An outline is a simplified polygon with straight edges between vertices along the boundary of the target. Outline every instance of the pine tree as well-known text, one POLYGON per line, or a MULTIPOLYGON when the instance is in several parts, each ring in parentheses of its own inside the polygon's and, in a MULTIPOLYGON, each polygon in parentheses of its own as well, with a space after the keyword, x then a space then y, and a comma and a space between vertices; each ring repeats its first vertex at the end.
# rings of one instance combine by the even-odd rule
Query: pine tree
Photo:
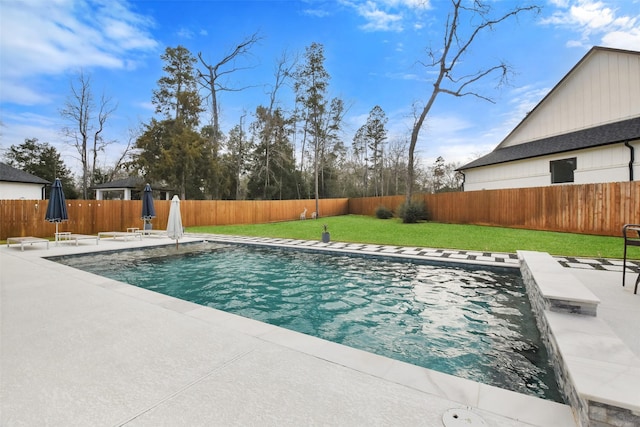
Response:
POLYGON ((196 129, 199 123, 199 115, 203 111, 202 102, 197 90, 197 83, 194 65, 196 60, 186 48, 179 46, 175 48, 168 47, 161 57, 165 63, 163 70, 166 74, 158 80, 158 89, 154 90, 152 100, 158 114, 163 115, 163 120, 152 119, 136 142, 136 147, 141 151, 134 160, 138 170, 149 179, 165 181, 179 190, 182 200, 188 197, 187 189, 190 197, 201 197, 200 182, 203 178, 198 171, 204 160, 208 159, 210 151, 205 141, 196 129))

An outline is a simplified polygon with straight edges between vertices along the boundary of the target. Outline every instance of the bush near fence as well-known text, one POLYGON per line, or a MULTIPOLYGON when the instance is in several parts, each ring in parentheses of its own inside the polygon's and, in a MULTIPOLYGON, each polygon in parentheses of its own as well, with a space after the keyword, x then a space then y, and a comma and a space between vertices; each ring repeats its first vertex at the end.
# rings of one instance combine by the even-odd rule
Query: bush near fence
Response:
MULTIPOLYGON (((414 197, 424 201, 431 220, 444 223, 471 224, 613 236, 620 236, 623 225, 627 223, 640 223, 640 182, 621 182, 614 183, 575 185, 431 194, 419 194, 414 197)), ((298 219, 301 212, 307 207, 307 219, 315 208, 315 200, 253 201, 205 201, 181 200, 181 211, 184 226, 265 223, 298 219)), ((60 224, 60 230, 84 234, 95 234, 101 231, 123 231, 130 227, 142 228, 141 201, 87 200, 68 200, 69 221, 60 224)), ((0 240, 15 236, 52 237, 56 226, 44 220, 48 200, 0 200, 0 240)), ((374 216, 377 208, 384 206, 396 212, 406 196, 389 196, 347 199, 320 199, 320 212, 323 217, 351 214, 374 216)), ((154 229, 165 229, 171 201, 155 201, 157 217, 152 221, 154 229)))

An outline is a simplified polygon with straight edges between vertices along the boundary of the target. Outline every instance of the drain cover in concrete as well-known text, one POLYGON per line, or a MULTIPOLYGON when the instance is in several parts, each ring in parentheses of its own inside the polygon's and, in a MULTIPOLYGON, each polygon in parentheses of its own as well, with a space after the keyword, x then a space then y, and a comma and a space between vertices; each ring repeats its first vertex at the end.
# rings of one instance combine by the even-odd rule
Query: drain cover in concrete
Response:
POLYGON ((454 408, 446 411, 443 416, 443 423, 445 427, 486 427, 487 425, 485 421, 478 415, 466 409, 454 408))

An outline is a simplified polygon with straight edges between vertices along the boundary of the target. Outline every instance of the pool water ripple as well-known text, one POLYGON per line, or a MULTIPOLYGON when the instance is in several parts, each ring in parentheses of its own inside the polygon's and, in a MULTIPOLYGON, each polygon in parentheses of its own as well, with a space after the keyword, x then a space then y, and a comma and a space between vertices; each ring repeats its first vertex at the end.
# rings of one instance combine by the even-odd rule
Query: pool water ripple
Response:
POLYGON ((121 281, 208 306, 446 373, 519 392, 562 402, 546 350, 543 345, 519 274, 482 268, 426 264, 265 248, 249 248, 237 245, 215 245, 210 249, 179 253, 152 253, 145 255, 124 252, 115 254, 105 264, 101 255, 63 257, 57 261, 121 281))

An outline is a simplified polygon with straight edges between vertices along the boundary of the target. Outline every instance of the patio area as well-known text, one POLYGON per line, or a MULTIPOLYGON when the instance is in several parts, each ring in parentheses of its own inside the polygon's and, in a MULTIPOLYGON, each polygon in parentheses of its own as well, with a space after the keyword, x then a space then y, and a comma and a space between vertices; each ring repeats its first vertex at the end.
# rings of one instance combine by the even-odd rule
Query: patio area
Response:
MULTIPOLYGON (((252 425, 416 425, 441 426, 468 418, 480 426, 576 426, 570 407, 461 379, 145 290, 48 261, 48 256, 172 244, 168 237, 127 241, 101 240, 99 245, 84 243, 69 245, 0 248, 0 308, 1 312, 0 387, 0 425, 14 426, 49 425, 171 426, 252 425)), ((637 359, 640 355, 640 330, 634 326, 640 323, 640 295, 632 295, 632 286, 620 287, 621 273, 615 266, 597 270, 594 262, 569 262, 573 275, 601 300, 597 317, 611 329, 637 359)), ((358 248, 339 243, 325 245, 314 242, 190 235, 180 242, 201 242, 208 239, 323 248, 327 250, 371 252, 428 258, 448 258, 458 261, 518 266, 515 254, 483 254, 362 245, 358 248)), ((616 374, 628 378, 632 400, 640 377, 640 365, 616 374)), ((629 274, 629 283, 635 280, 635 274, 629 274)))

